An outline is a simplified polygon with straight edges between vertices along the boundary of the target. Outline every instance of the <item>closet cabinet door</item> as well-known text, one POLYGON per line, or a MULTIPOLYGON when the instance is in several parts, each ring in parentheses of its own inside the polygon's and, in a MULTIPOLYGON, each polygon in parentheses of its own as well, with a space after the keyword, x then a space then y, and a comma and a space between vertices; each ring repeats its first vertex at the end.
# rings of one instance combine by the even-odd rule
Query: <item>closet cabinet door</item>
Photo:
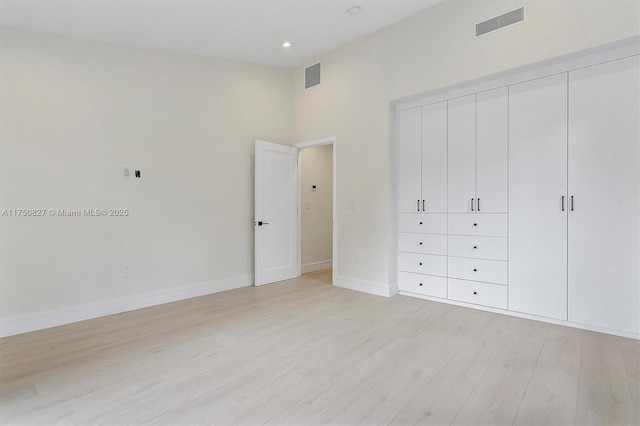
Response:
POLYGON ((639 60, 636 56, 569 72, 569 196, 574 198, 574 206, 569 213, 569 321, 640 334, 640 210, 639 206, 640 184, 640 108, 640 85, 639 60))
POLYGON ((508 306, 510 310, 559 319, 567 319, 567 143, 567 74, 560 74, 515 85, 509 87, 509 209, 508 222, 509 248, 508 252, 509 272, 508 306), (563 196, 565 201, 565 211, 562 205, 563 196))
POLYGON ((398 211, 401 213, 412 213, 421 211, 421 118, 421 107, 398 112, 398 211))
POLYGON ((425 201, 424 210, 429 213, 447 213, 447 108, 446 101, 422 107, 422 197, 425 201))
POLYGON ((472 211, 472 199, 475 204, 476 182, 476 94, 448 100, 448 212, 453 213, 466 213, 472 211))
POLYGON ((477 94, 476 169, 476 211, 483 213, 507 213, 508 163, 508 87, 501 88, 477 94))

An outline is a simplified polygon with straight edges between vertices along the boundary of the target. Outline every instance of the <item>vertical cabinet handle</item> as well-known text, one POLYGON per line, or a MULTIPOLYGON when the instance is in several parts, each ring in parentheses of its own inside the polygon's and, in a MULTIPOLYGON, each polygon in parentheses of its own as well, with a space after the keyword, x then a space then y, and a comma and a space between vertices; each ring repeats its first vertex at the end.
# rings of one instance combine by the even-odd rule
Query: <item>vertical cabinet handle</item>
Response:
POLYGON ((425 201, 423 198, 422 203, 422 210, 423 212, 426 211, 425 206, 425 201))
POLYGON ((574 211, 574 197, 572 194, 571 199, 571 211, 574 211))
POLYGON ((417 211, 420 212, 420 201, 418 198, 417 203, 417 211))
POLYGON ((480 208, 480 198, 477 198, 477 210, 479 213, 481 209, 480 208))
POLYGON ((561 198, 561 211, 565 212, 565 197, 564 194, 561 198))
POLYGON ((471 210, 473 213, 474 209, 474 198, 472 198, 471 201, 471 210))

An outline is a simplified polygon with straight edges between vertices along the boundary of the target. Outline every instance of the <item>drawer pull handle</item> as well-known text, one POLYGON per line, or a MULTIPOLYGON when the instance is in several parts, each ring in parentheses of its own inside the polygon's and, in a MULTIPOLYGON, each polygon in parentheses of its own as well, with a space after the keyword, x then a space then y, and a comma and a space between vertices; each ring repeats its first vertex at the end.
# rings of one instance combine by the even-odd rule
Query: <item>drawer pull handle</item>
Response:
POLYGON ((419 264, 421 267, 423 265, 421 261, 419 264))
POLYGON ((419 242, 419 245, 423 245, 423 243, 421 242, 419 242))
POLYGON ((477 292, 475 291, 472 293, 475 295, 477 295, 477 292))
POLYGON ((477 246, 473 246, 473 249, 477 249, 478 247, 477 246))
POLYGON ((419 222, 419 225, 422 225, 423 223, 424 222, 419 222))
POLYGON ((476 272, 477 272, 477 268, 474 268, 473 271, 476 272))
POLYGON ((473 226, 478 226, 478 224, 476 223, 474 223, 473 226))
POLYGON ((419 283, 419 286, 423 286, 423 283, 419 283))

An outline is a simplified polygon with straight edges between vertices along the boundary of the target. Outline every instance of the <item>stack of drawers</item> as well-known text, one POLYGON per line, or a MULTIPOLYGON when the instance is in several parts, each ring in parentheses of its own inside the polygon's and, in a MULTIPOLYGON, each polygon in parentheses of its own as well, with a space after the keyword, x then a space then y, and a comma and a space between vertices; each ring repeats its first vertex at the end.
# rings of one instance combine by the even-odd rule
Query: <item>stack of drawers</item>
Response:
POLYGON ((399 214, 398 263, 398 291, 420 295, 448 299, 503 309, 507 309, 507 214, 399 214))
POLYGON ((448 214, 448 299, 505 309, 507 308, 507 214, 448 214))
POLYGON ((399 214, 399 229, 398 247, 399 251, 398 260, 399 277, 398 286, 400 291, 441 298, 447 298, 447 214, 399 214))

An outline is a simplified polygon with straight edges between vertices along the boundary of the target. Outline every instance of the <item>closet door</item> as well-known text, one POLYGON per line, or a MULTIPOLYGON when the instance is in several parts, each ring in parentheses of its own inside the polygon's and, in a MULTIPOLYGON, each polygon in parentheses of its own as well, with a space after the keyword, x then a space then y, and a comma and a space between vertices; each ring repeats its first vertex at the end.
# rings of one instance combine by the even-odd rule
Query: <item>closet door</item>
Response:
POLYGON ((476 174, 476 94, 448 100, 448 212, 453 213, 464 213, 472 211, 472 202, 475 212, 476 174))
POLYGON ((422 107, 422 197, 425 201, 424 211, 431 213, 447 213, 447 106, 446 101, 422 107))
POLYGON ((566 320, 567 316, 567 143, 567 74, 560 74, 515 85, 509 87, 509 244, 508 257, 509 263, 508 306, 510 310, 566 320))
POLYGON ((640 157, 639 60, 636 56, 569 72, 569 195, 575 200, 569 216, 569 321, 640 334, 640 213, 639 202, 640 188, 639 169, 640 157))
POLYGON ((507 213, 508 163, 508 87, 501 88, 477 94, 477 125, 476 148, 476 211, 483 213, 507 213))
POLYGON ((414 213, 422 210, 421 186, 421 107, 398 112, 398 213, 414 213))

